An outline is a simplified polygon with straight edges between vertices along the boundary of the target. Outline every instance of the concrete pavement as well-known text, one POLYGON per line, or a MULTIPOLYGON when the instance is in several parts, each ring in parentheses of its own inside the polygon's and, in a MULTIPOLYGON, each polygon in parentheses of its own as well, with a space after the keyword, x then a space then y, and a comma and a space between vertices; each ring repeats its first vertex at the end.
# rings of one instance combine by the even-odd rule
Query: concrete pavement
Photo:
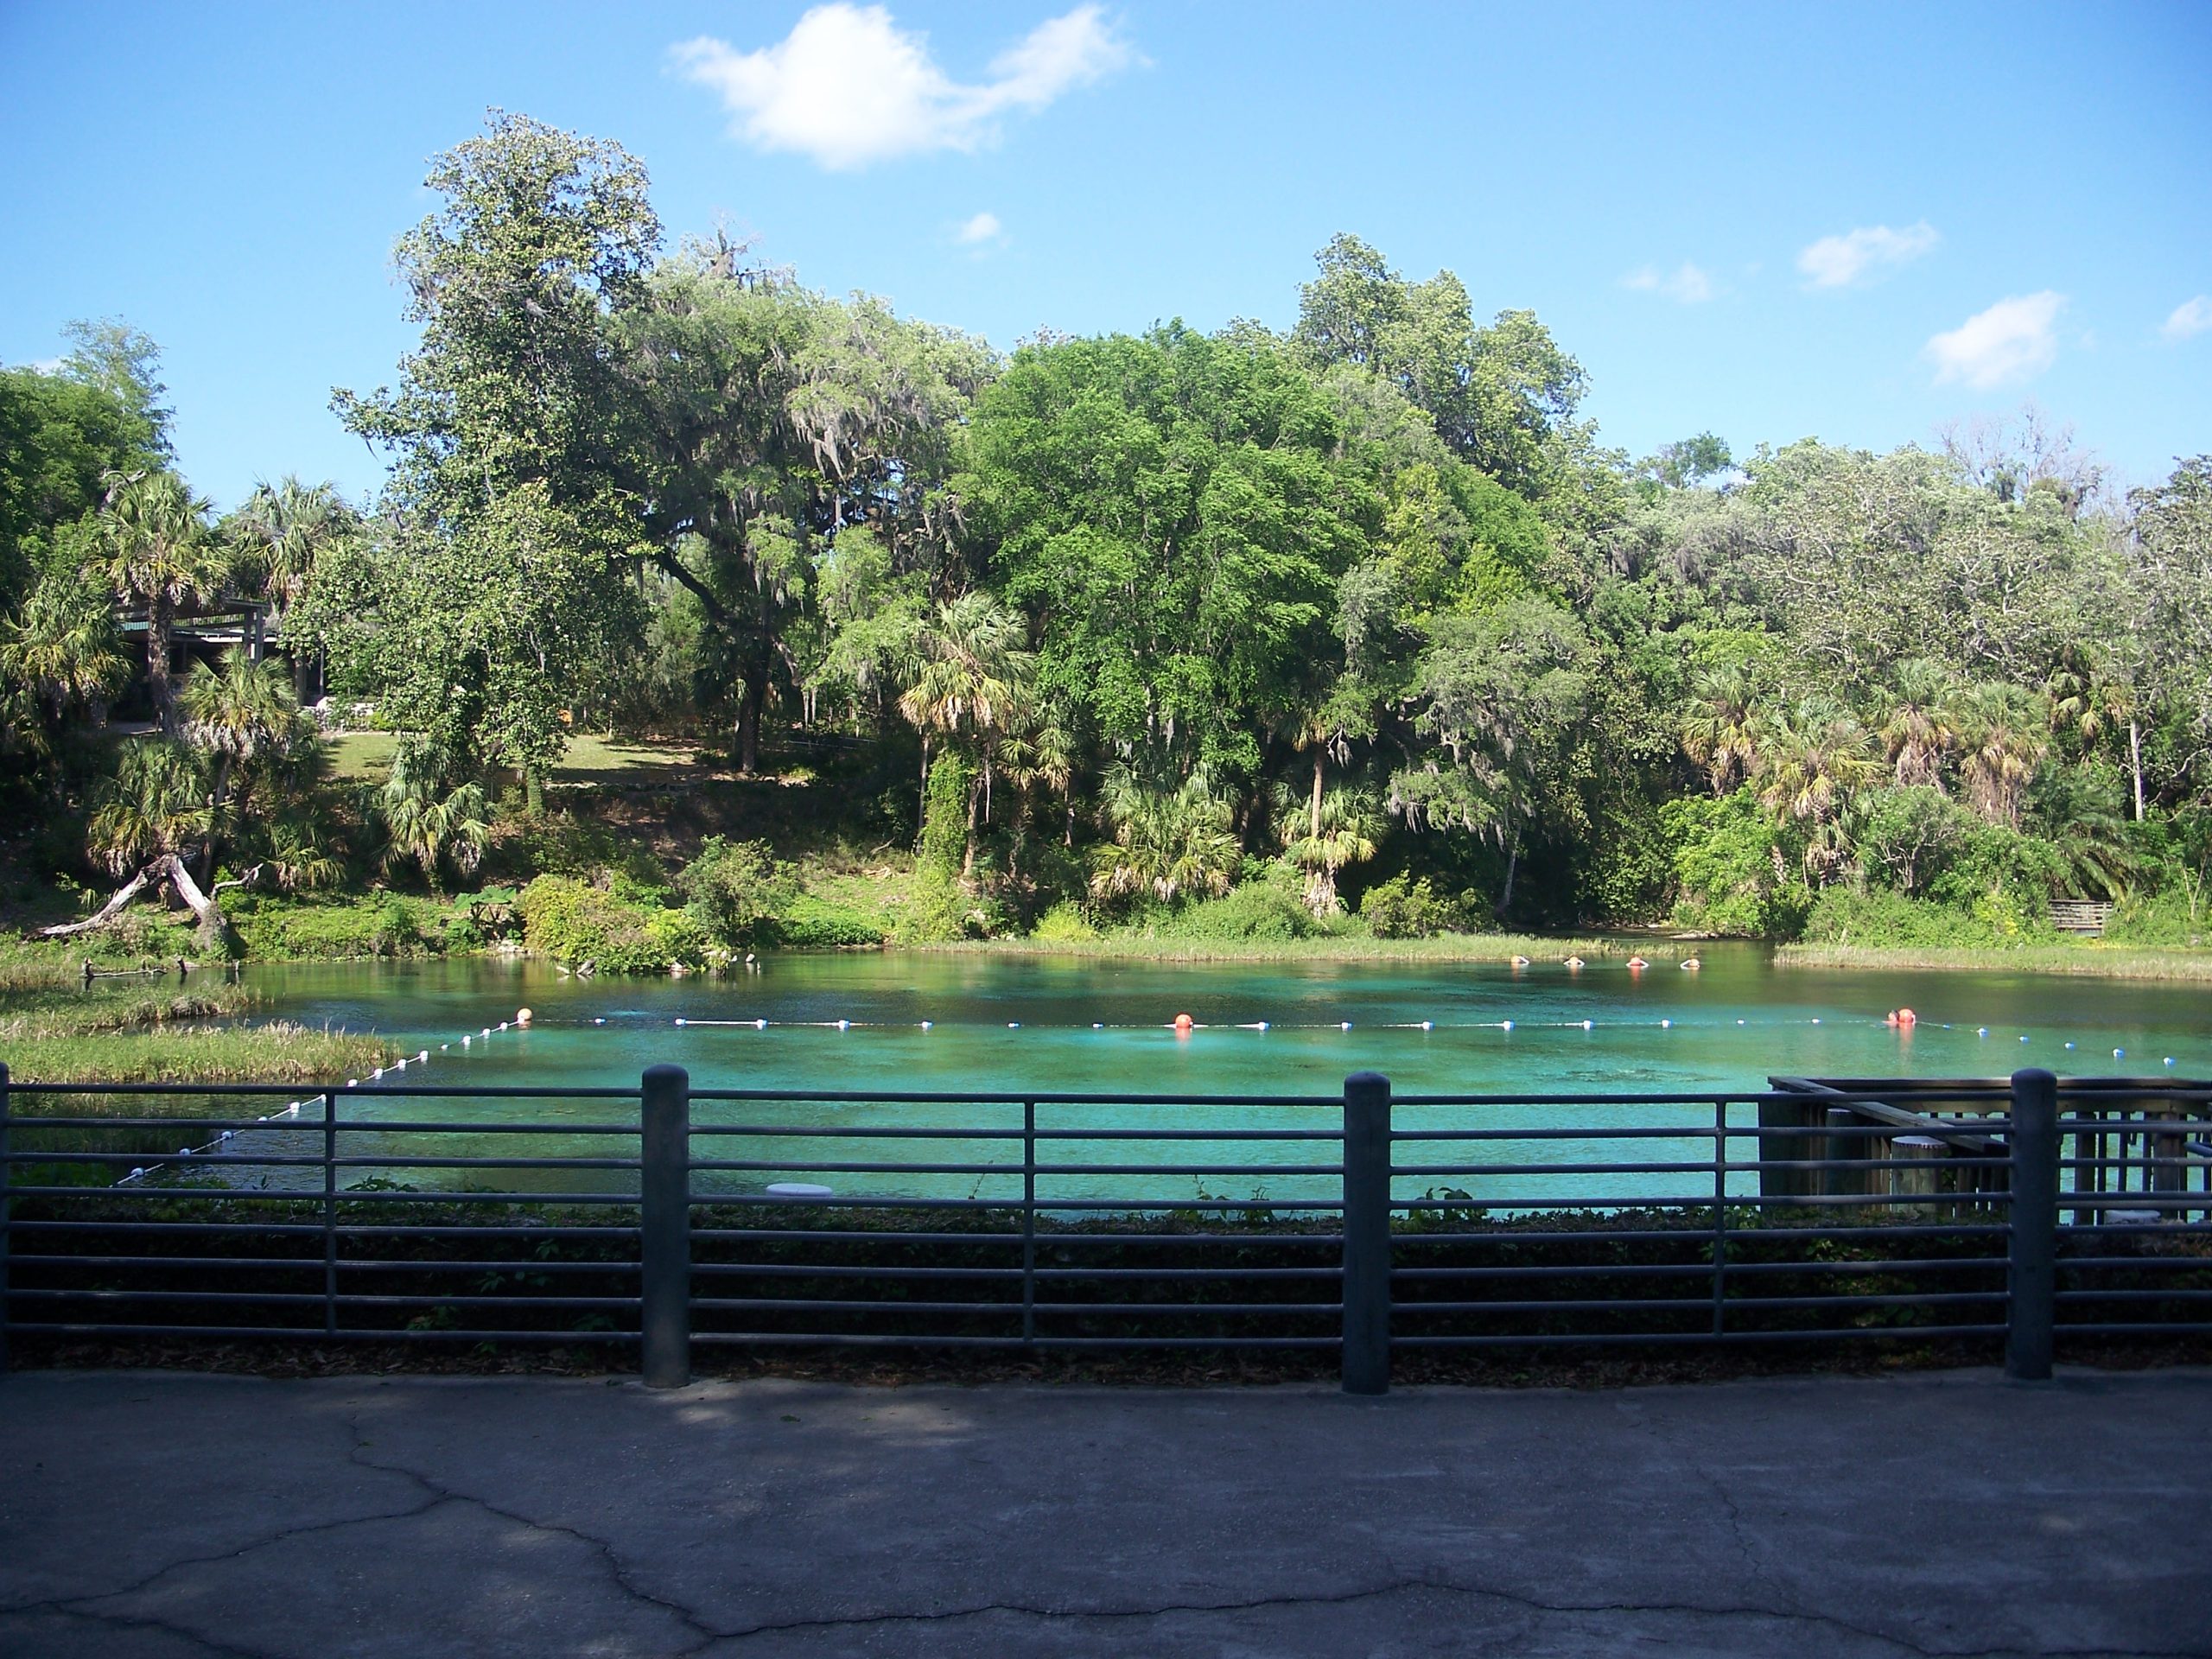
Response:
POLYGON ((1372 1401, 1306 1388, 1179 1391, 1008 1386, 879 1389, 767 1380, 649 1394, 630 1381, 408 1377, 282 1381, 179 1373, 24 1373, 0 1378, 0 1655, 143 1656, 713 1656, 1760 1655, 2212 1654, 2212 1373, 2075 1373, 2048 1385, 2011 1385, 1992 1373, 1777 1380, 1608 1391, 1408 1389, 1372 1401))

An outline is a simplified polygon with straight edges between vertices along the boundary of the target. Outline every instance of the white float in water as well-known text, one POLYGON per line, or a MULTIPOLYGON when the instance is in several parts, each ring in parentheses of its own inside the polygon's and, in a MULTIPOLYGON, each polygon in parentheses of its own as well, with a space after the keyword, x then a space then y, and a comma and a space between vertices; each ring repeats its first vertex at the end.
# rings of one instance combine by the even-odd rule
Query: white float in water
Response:
POLYGON ((1822 1020, 1819 1017, 1814 1017, 1810 1022, 1814 1025, 1820 1025, 1822 1020))
POLYGON ((2176 1063, 2174 1057, 2165 1057, 2163 1063, 2166 1066, 2170 1067, 2173 1066, 2176 1063))
POLYGON ((1007 1029, 1020 1029, 1020 1022, 1016 1021, 1010 1021, 1007 1025, 1007 1029))
POLYGON ((1340 1022, 1340 1030, 1349 1032, 1351 1028, 1351 1022, 1347 1020, 1340 1022))
POLYGON ((1420 1028, 1425 1032, 1433 1031, 1433 1020, 1421 1020, 1420 1028))
POLYGON ((1589 1019, 1586 1019, 1581 1022, 1581 1028, 1586 1032, 1594 1029, 1594 1021, 1589 1019))
POLYGON ((480 1029, 478 1035, 487 1038, 493 1033, 489 1027, 480 1029))
POLYGON ((418 1063, 426 1062, 429 1057, 428 1050, 419 1052, 416 1058, 418 1063))
POLYGON ((933 1021, 925 1020, 920 1022, 920 1028, 925 1031, 931 1029, 933 1026, 933 1021))
POLYGON ((1671 1028, 1671 1019, 1663 1019, 1659 1022, 1662 1029, 1668 1029, 1671 1028))
POLYGON ((1091 1027, 1094 1030, 1103 1030, 1103 1022, 1093 1022, 1091 1027))
POLYGON ((766 1030, 768 1022, 763 1018, 756 1018, 753 1024, 756 1030, 766 1030))
POLYGON ((2069 1041, 2064 1044, 2064 1049, 2070 1051, 2075 1048, 2075 1044, 2072 1041, 2069 1041))
POLYGON ((1978 1037, 1986 1038, 1988 1034, 1988 1031, 1986 1027, 1980 1027, 1978 1030, 1978 1037))
POLYGON ((1263 1033, 1269 1029, 1269 1022, 1263 1020, 1256 1022, 1255 1029, 1263 1033))
POLYGON ((767 1195, 779 1198, 810 1199, 825 1198, 834 1196, 833 1189, 828 1185, 798 1182, 771 1183, 766 1189, 767 1195))
POLYGON ((1501 1030, 1510 1032, 1514 1029, 1514 1022, 1509 1019, 1501 1022, 1501 1030))
POLYGON ((681 1027, 686 1026, 687 1022, 686 1018, 678 1016, 674 1020, 675 1026, 681 1027))
POLYGON ((2116 1047, 2112 1052, 2113 1057, 2116 1059, 2124 1058, 2125 1054, 2124 1049, 2116 1047))
POLYGON ((594 1017, 594 1024, 599 1026, 604 1026, 607 1022, 606 1018, 602 1016, 594 1017))
POLYGON ((840 1019, 836 1023, 837 1027, 841 1032, 849 1030, 851 1022, 846 1019, 840 1019))

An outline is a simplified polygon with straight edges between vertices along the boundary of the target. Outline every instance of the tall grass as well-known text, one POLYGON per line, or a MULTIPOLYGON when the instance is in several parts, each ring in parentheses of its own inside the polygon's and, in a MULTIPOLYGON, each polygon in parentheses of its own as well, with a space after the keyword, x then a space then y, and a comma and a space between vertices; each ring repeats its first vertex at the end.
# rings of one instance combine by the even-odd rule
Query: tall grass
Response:
POLYGON ((1967 947, 1794 944, 1779 947, 1773 957, 1777 967, 1815 968, 1952 969, 2212 983, 2212 952, 2139 946, 2119 946, 2084 942, 1996 949, 1967 947))

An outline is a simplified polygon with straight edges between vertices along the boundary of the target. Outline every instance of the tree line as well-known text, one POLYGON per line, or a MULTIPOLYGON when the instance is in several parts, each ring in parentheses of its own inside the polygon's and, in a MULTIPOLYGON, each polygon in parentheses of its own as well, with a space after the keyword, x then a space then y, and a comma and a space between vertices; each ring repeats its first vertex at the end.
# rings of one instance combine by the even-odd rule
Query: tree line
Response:
POLYGON ((436 884, 467 871, 509 777, 527 814, 578 729, 697 734, 751 773, 796 732, 844 736, 874 768, 836 806, 854 831, 912 839, 940 882, 939 930, 1019 928, 1058 905, 1101 920, 1274 890, 1322 926, 1370 896, 1392 928, 1677 918, 1721 932, 2020 937, 2058 894, 2122 899, 2193 929, 2211 839, 2203 810, 2212 695, 2212 455, 2117 499, 2094 461, 2033 416, 1878 455, 1808 441, 1741 455, 1706 433, 1632 460, 1581 414, 1587 377, 1529 310, 1482 319, 1456 276, 1409 280, 1349 234, 1322 249, 1293 325, 1029 340, 1008 353, 863 296, 829 296, 719 234, 668 246, 641 164, 619 146, 505 114, 433 165, 437 207, 396 249, 418 342, 389 386, 334 395, 336 416, 390 461, 373 503, 286 480, 219 519, 176 474, 151 344, 118 324, 82 327, 60 371, 0 370, 0 717, 9 790, 70 826, 74 857, 122 877, 166 857, 193 875, 312 887, 380 863, 436 884), (335 796, 300 705, 309 671, 404 736, 391 779, 367 804, 335 796), (266 605, 294 674, 240 652, 172 683, 166 639, 181 612, 244 594, 266 605), (157 736, 101 750, 71 742, 121 689, 141 660, 157 736))

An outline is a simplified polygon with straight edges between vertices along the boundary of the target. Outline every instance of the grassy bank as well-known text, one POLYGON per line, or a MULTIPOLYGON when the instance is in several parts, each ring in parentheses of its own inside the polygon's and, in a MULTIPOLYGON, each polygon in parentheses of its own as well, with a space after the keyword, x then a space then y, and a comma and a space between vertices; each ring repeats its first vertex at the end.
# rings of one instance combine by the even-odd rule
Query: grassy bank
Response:
POLYGON ((1662 966, 1694 953, 1694 946, 1592 939, 1567 939, 1513 934, 1447 934, 1425 938, 1382 939, 1356 933, 1292 939, 1204 940, 1133 932, 1111 932, 1089 938, 1017 938, 912 946, 922 952, 991 956, 1134 960, 1179 963, 1220 962, 1468 962, 1508 963, 1517 957, 1554 964, 1573 955, 1592 961, 1622 959, 1638 952, 1662 966))
POLYGON ((358 1075, 381 1064, 394 1052, 381 1038, 304 1027, 289 1022, 245 1025, 257 1001, 246 988, 201 973, 200 984, 184 985, 168 976, 100 978, 86 987, 79 984, 80 955, 16 955, 0 965, 0 1058, 16 1080, 48 1082, 305 1083, 358 1075))
POLYGON ((2010 948, 1818 944, 1792 944, 1777 947, 1773 959, 1779 967, 1961 970, 2153 980, 2212 983, 2212 953, 2146 946, 2109 945, 2084 942, 2027 945, 2010 948))

